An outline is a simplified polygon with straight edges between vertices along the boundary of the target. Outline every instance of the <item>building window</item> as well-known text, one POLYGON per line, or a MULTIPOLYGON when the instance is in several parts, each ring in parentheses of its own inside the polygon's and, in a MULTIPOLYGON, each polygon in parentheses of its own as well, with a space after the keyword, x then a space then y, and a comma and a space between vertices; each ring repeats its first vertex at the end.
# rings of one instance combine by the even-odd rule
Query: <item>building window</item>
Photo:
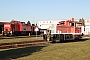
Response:
POLYGON ((44 21, 43 23, 45 23, 44 21))
POLYGON ((89 22, 89 20, 86 21, 89 22))

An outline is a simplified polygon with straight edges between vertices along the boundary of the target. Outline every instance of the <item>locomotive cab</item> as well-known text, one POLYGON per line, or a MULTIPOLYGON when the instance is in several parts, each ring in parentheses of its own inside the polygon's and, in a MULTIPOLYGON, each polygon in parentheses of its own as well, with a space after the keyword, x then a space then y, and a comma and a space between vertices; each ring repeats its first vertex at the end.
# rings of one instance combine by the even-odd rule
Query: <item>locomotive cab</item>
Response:
POLYGON ((5 25, 4 23, 4 28, 3 35, 6 36, 11 36, 12 34, 11 28, 11 24, 10 23, 6 23, 5 25))

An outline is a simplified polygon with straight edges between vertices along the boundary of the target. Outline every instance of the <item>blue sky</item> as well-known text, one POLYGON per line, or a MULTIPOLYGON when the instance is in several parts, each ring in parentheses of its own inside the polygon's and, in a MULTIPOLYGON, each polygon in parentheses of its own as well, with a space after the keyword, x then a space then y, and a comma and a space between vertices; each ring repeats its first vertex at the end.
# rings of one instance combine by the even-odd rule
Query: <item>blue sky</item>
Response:
POLYGON ((33 23, 38 23, 39 20, 54 20, 65 19, 69 19, 73 17, 76 18, 83 18, 81 17, 85 18, 89 18, 90 16, 90 0, 0 0, 0 21, 11 21, 13 19, 22 21, 27 22, 29 20, 33 23))

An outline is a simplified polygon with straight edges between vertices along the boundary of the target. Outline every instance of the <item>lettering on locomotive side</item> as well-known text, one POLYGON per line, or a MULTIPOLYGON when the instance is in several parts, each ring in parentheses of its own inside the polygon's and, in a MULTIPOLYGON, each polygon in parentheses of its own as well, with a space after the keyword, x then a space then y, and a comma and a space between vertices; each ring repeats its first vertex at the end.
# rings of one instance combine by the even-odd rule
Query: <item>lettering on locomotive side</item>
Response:
POLYGON ((10 24, 5 24, 4 27, 10 27, 10 24))

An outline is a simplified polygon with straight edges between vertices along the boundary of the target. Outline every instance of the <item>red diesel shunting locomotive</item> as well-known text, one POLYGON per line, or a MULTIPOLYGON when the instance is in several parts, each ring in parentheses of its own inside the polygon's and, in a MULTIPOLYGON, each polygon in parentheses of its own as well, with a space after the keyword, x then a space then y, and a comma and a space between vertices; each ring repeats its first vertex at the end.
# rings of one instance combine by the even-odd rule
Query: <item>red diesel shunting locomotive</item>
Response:
POLYGON ((28 35, 32 34, 33 36, 33 33, 36 31, 34 31, 36 27, 37 26, 32 26, 28 24, 25 24, 25 22, 15 21, 14 22, 8 23, 4 23, 4 29, 3 34, 4 36, 17 35, 15 36, 20 35, 18 36, 23 35, 28 35))
POLYGON ((80 22, 74 21, 74 18, 71 19, 73 20, 69 20, 58 22, 60 23, 55 26, 50 26, 50 29, 49 27, 45 33, 44 33, 43 37, 46 41, 50 41, 51 40, 53 42, 57 40, 62 41, 68 40, 72 40, 75 39, 73 40, 81 38, 82 34, 81 29, 82 31, 81 25, 82 27, 82 22, 80 22))

